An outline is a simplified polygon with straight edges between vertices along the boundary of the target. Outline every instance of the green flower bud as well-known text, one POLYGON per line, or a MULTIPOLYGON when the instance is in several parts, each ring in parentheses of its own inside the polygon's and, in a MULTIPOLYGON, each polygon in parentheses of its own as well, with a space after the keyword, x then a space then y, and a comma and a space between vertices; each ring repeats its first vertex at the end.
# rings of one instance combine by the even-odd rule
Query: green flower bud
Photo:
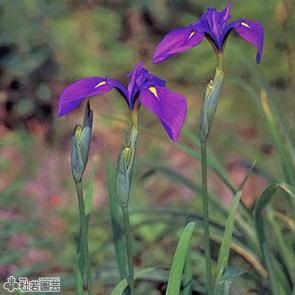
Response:
POLYGON ((73 135, 72 140, 71 163, 73 177, 76 183, 77 182, 81 181, 84 172, 87 164, 91 139, 93 119, 93 113, 90 109, 89 103, 87 103, 84 116, 83 122, 83 126, 79 125, 76 125, 73 135))
POLYGON ((136 147, 137 133, 137 129, 133 127, 131 130, 128 144, 123 147, 119 155, 117 166, 117 171, 116 187, 118 200, 121 207, 126 207, 128 206, 131 184, 132 176, 133 174, 134 162, 136 147))
POLYGON ((93 112, 90 108, 89 102, 87 102, 83 121, 83 130, 82 130, 80 142, 81 142, 80 147, 81 151, 81 155, 84 166, 84 170, 85 169, 87 164, 91 140, 93 121, 93 112))
POLYGON ((200 133, 201 141, 204 142, 206 141, 210 131, 215 115, 215 114, 221 93, 224 78, 224 74, 223 70, 217 68, 215 76, 213 82, 212 80, 208 83, 203 99, 200 118, 200 133))
POLYGON ((124 147, 126 148, 123 148, 119 156, 117 164, 117 174, 116 185, 118 201, 119 201, 120 205, 125 207, 128 205, 130 189, 131 180, 130 179, 130 174, 127 167, 127 164, 129 160, 129 154, 128 156, 130 148, 128 147, 124 147))

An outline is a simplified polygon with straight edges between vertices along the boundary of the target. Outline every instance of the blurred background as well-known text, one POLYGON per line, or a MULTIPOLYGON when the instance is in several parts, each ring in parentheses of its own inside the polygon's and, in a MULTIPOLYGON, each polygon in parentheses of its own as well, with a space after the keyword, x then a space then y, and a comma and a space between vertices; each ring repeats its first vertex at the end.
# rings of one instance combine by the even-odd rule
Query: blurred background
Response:
MULTIPOLYGON (((171 29, 194 22, 208 7, 224 8, 226 1, 164 0, 110 1, 94 0, 25 0, 21 1, 1 0, 0 5, 0 235, 0 279, 3 283, 9 275, 34 277, 45 276, 60 276, 65 278, 63 294, 73 294, 73 264, 75 257, 75 237, 78 232, 78 208, 70 168, 70 151, 71 137, 74 126, 82 121, 83 105, 66 117, 57 117, 58 96, 69 83, 86 76, 109 76, 127 83, 127 74, 138 61, 142 60, 151 72, 168 81, 168 87, 186 96, 189 107, 188 118, 179 143, 189 145, 189 132, 197 133, 201 98, 205 86, 214 74, 215 56, 207 41, 190 51, 158 65, 152 65, 151 58, 156 45, 171 29)), ((292 137, 291 142, 295 140, 294 100, 295 72, 295 21, 293 0, 243 1, 233 0, 232 19, 243 18, 262 21, 265 29, 265 43, 261 65, 255 63, 256 50, 233 33, 226 44, 225 57, 226 78, 223 93, 210 139, 209 145, 223 164, 233 183, 239 184, 253 161, 257 159, 259 170, 250 177, 243 194, 243 201, 249 208, 266 185, 274 178, 280 179, 281 174, 278 157, 261 109, 260 92, 263 88, 269 93, 272 106, 276 109, 292 137)), ((94 128, 90 159, 86 175, 94 175, 93 209, 90 224, 90 249, 93 268, 96 272, 98 294, 108 294, 118 279, 115 263, 108 206, 108 195, 106 187, 106 154, 114 163, 128 129, 128 109, 117 92, 113 92, 90 100, 94 113, 94 128)), ((176 172, 200 184, 200 163, 170 141, 156 118, 145 110, 141 109, 136 173, 131 208, 178 208, 198 211, 200 196, 175 179, 171 173, 176 172)), ((179 232, 172 219, 156 222, 143 222, 148 218, 133 214, 131 223, 142 224, 135 229, 135 262, 138 267, 158 266, 168 271, 179 232)), ((228 207, 232 194, 213 172, 210 176, 210 188, 228 207)), ((152 283, 154 287, 150 294, 162 294, 163 284, 160 280, 152 283)), ((138 287, 138 294, 144 294, 148 281, 138 287)), ((201 266, 204 262, 201 256, 195 256, 201 266)), ((202 253, 197 239, 194 245, 202 253)), ((185 222, 182 218, 177 225, 182 226, 185 222)), ((201 284, 203 277, 199 274, 201 284)))

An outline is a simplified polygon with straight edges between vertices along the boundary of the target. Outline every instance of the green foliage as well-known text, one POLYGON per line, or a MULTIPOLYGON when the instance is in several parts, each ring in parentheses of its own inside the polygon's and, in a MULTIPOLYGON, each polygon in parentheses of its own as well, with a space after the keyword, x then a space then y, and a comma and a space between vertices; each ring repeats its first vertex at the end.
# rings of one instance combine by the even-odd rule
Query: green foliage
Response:
MULTIPOLYGON (((128 284, 125 278, 118 283, 112 291, 111 295, 120 295, 124 294, 125 289, 127 288, 128 284)), ((147 269, 142 270, 135 273, 135 279, 139 279, 143 276, 153 271, 155 269, 151 268, 147 268, 147 269)))
POLYGON ((222 290, 224 289, 225 285, 228 286, 228 291, 229 289, 228 281, 223 278, 224 271, 228 265, 230 250, 232 241, 232 237, 234 229, 234 223, 240 200, 242 192, 240 191, 239 191, 235 194, 232 206, 226 223, 225 230, 221 246, 219 251, 218 258, 216 273, 217 274, 216 278, 215 293, 218 294, 222 294, 222 290))
MULTIPOLYGON (((190 243, 195 225, 195 222, 190 222, 185 227, 177 245, 173 259, 171 268, 169 276, 168 284, 166 292, 167 295, 176 295, 180 293, 180 289, 184 270, 186 265, 190 263, 190 259, 189 255, 190 251, 190 243)), ((184 280, 186 284, 192 284, 185 276, 184 280)), ((187 275, 189 274, 186 272, 184 273, 187 275)))
POLYGON ((98 7, 97 9, 78 11, 63 18, 56 20, 50 20, 50 25, 53 41, 59 57, 59 62, 63 64, 62 72, 73 79, 77 79, 84 76, 99 75, 113 75, 113 69, 120 68, 121 71, 128 71, 133 58, 133 50, 125 44, 120 43, 118 39, 122 30, 121 25, 122 20, 119 14, 113 10, 98 7))
POLYGON ((51 52, 51 48, 46 44, 50 39, 49 32, 46 26, 46 17, 50 15, 54 17, 63 11, 64 5, 60 4, 56 1, 51 1, 51 3, 46 3, 49 2, 44 0, 38 1, 22 1, 14 2, 7 0, 2 0, 0 6, 0 39, 1 45, 16 47, 2 62, 6 71, 11 75, 16 76, 27 77, 43 63, 49 56, 51 52))
POLYGON ((288 131, 284 128, 281 132, 280 128, 283 128, 283 123, 280 119, 280 113, 275 116, 268 101, 268 96, 263 89, 261 95, 261 99, 262 109, 263 109, 268 127, 278 151, 285 180, 289 183, 295 185, 295 156, 294 149, 292 146, 287 135, 288 131))
MULTIPOLYGON (((294 203, 295 193, 295 188, 291 186, 284 183, 279 183, 277 184, 273 184, 267 187, 262 194, 255 205, 254 211, 254 215, 257 233, 261 247, 261 251, 262 257, 267 266, 269 273, 272 290, 274 294, 280 294, 281 291, 286 293, 290 292, 290 287, 286 285, 287 278, 285 273, 281 270, 279 265, 277 264, 276 259, 272 253, 269 243, 268 238, 268 234, 266 234, 265 223, 265 219, 262 215, 262 213, 265 208, 270 202, 272 198, 279 189, 288 194, 287 195, 291 198, 290 203, 294 203)), ((283 258, 287 268, 293 284, 294 284, 294 267, 288 261, 293 261, 294 257, 293 253, 288 242, 283 239, 280 232, 275 224, 274 231, 278 244, 278 250, 283 258)), ((271 221, 273 225, 273 218, 271 214, 271 221)))

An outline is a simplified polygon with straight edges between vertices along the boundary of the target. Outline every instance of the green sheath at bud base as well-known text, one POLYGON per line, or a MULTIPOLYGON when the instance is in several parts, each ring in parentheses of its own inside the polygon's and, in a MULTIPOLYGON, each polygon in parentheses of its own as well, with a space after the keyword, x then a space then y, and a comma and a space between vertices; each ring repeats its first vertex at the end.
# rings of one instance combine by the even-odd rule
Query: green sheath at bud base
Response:
POLYGON ((213 122, 218 103, 221 94, 221 90, 223 83, 224 77, 224 73, 222 69, 217 68, 215 75, 214 80, 209 82, 205 91, 204 97, 203 99, 200 117, 200 137, 202 142, 205 142, 207 139, 213 122))
POLYGON ((126 207, 128 206, 130 190, 133 172, 136 147, 137 133, 137 128, 132 127, 130 134, 129 140, 127 145, 123 146, 118 158, 117 167, 117 174, 116 185, 118 201, 121 207, 126 207))
POLYGON ((81 180, 87 164, 91 139, 93 120, 93 113, 90 109, 89 103, 87 103, 84 116, 83 122, 83 126, 79 125, 76 125, 73 135, 72 140, 71 163, 73 177, 76 183, 81 181, 81 180))
POLYGON ((84 171, 84 167, 81 155, 80 146, 80 142, 79 144, 81 133, 82 128, 80 125, 76 125, 72 139, 71 161, 71 165, 73 177, 76 183, 77 182, 81 181, 82 176, 84 171))

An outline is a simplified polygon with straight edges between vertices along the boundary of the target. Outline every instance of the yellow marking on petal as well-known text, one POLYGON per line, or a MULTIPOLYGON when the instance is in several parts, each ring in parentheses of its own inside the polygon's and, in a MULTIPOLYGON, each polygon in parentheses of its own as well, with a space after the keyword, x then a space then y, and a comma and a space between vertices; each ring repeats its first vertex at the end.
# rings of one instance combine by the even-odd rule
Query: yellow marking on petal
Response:
POLYGON ((241 22, 241 25, 251 29, 251 28, 247 23, 243 22, 241 22))
POLYGON ((157 91, 155 87, 152 86, 148 88, 154 95, 155 96, 157 96, 155 97, 159 99, 159 97, 157 91))
POLYGON ((99 83, 93 88, 97 88, 106 84, 106 81, 103 81, 99 83))
POLYGON ((192 38, 195 34, 197 32, 193 31, 192 31, 189 36, 188 39, 188 40, 192 38))

